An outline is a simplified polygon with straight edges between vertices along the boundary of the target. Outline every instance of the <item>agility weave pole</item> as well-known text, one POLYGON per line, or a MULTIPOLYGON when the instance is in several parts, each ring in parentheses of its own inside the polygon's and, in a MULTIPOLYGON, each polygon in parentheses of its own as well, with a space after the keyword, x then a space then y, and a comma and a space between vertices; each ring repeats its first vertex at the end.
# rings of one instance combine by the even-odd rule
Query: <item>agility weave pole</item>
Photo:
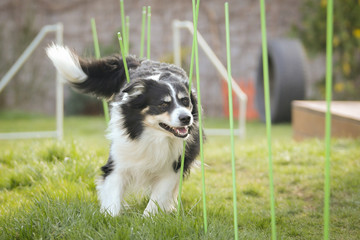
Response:
MULTIPOLYGON (((180 177, 179 184, 178 197, 177 216, 178 217, 179 217, 181 209, 181 204, 182 188, 183 182, 184 164, 186 148, 186 141, 184 141, 183 144, 183 150, 181 158, 180 177)), ((190 96, 192 89, 193 65, 194 67, 194 53, 195 49, 194 48, 195 42, 195 38, 193 37, 192 47, 191 54, 190 64, 189 75, 189 86, 188 90, 189 92, 189 96, 190 96)), ((197 19, 195 9, 195 3, 193 0, 192 2, 193 22, 197 21, 197 19)))
POLYGON ((229 115, 230 134, 231 152, 232 177, 233 193, 233 208, 234 228, 234 232, 235 240, 239 239, 238 238, 238 231, 237 208, 237 198, 236 181, 236 177, 235 154, 234 131, 233 111, 232 88, 232 84, 231 61, 230 41, 229 18, 229 13, 228 2, 226 2, 224 6, 225 6, 225 20, 226 38, 226 42, 227 64, 227 70, 228 76, 227 80, 228 88, 229 115))
POLYGON ((124 47, 123 39, 120 32, 117 33, 117 34, 119 42, 120 50, 121 53, 124 66, 126 78, 127 79, 127 83, 131 82, 130 81, 129 75, 129 71, 127 65, 126 57, 124 47))
POLYGON ((203 140, 202 118, 202 108, 201 101, 200 84, 199 63, 198 50, 197 31, 198 17, 200 0, 198 0, 196 4, 196 19, 194 22, 194 44, 195 62, 196 82, 197 86, 198 108, 199 130, 199 140, 200 150, 201 168, 202 190, 203 215, 204 227, 204 231, 206 235, 207 232, 207 226, 208 228, 207 220, 206 199, 205 178, 205 166, 204 161, 203 140))
POLYGON ((125 19, 124 8, 124 4, 123 0, 120 0, 120 10, 121 20, 122 30, 121 28, 122 32, 123 42, 125 42, 124 47, 124 55, 127 56, 128 54, 128 49, 126 48, 128 40, 127 37, 126 23, 125 19))
POLYGON ((126 57, 128 56, 129 46, 129 32, 130 20, 129 16, 126 16, 126 25, 124 22, 125 16, 124 11, 124 7, 123 0, 120 0, 120 11, 122 23, 122 30, 123 34, 122 36, 120 32, 117 33, 117 37, 119 42, 120 51, 122 58, 124 66, 127 83, 131 82, 130 81, 129 72, 127 65, 126 57))
MULTIPOLYGON (((92 33, 94 45, 95 55, 96 59, 98 59, 101 57, 100 54, 100 50, 99 46, 98 37, 96 29, 96 23, 94 18, 91 18, 91 21, 92 33)), ((109 114, 108 104, 107 104, 106 100, 103 99, 102 101, 103 105, 104 114, 106 122, 108 123, 110 119, 109 114)))
POLYGON ((272 154, 271 119, 270 99, 269 80, 268 59, 267 44, 266 25, 265 4, 265 0, 260 0, 261 29, 262 35, 262 49, 263 71, 264 85, 265 107, 266 130, 267 134, 268 156, 268 167, 269 181, 271 213, 271 227, 272 239, 276 239, 276 227, 275 204, 274 188, 273 179, 273 171, 272 154))
POLYGON ((330 159, 331 155, 331 111, 332 89, 332 59, 333 37, 333 0, 328 0, 327 2, 326 43, 326 98, 327 108, 325 118, 325 160, 324 183, 324 239, 327 240, 329 239, 330 212, 330 171, 331 163, 330 159))
POLYGON ((145 32, 146 16, 146 8, 147 7, 143 6, 142 11, 142 19, 141 30, 140 47, 140 53, 139 58, 143 58, 144 50, 144 46, 145 32))

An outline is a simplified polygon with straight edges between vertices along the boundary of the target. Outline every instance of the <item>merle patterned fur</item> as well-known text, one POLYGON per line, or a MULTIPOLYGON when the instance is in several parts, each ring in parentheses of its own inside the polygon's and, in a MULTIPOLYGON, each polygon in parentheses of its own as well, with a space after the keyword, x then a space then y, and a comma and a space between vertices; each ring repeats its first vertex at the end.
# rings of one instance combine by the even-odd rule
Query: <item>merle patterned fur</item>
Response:
MULTIPOLYGON (((131 82, 127 83, 122 59, 118 54, 113 56, 104 58, 97 60, 86 60, 79 58, 81 67, 88 77, 87 81, 80 83, 72 83, 73 87, 80 90, 81 92, 93 94, 98 97, 109 98, 113 97, 111 101, 121 101, 123 94, 131 92, 137 85, 141 84, 145 89, 143 94, 126 104, 121 105, 121 110, 125 117, 124 122, 124 127, 132 140, 136 140, 143 133, 143 126, 141 123, 144 118, 142 110, 149 106, 149 102, 159 99, 155 96, 168 92, 163 86, 155 81, 146 81, 157 73, 159 74, 159 82, 165 81, 177 84, 182 88, 189 89, 188 78, 184 70, 173 65, 147 60, 141 59, 131 56, 126 58, 127 63, 130 74, 131 82)), ((186 144, 185 158, 184 163, 184 174, 189 173, 190 167, 193 162, 199 153, 198 113, 197 98, 193 90, 190 94, 191 103, 193 107, 192 112, 194 123, 189 129, 189 133, 192 137, 186 144)), ((110 174, 113 170, 113 162, 110 155, 108 161, 102 168, 104 178, 110 174)), ((180 169, 181 159, 181 155, 178 159, 174 159, 173 169, 176 173, 180 169)), ((159 114, 154 109, 153 112, 148 111, 148 114, 159 114)))

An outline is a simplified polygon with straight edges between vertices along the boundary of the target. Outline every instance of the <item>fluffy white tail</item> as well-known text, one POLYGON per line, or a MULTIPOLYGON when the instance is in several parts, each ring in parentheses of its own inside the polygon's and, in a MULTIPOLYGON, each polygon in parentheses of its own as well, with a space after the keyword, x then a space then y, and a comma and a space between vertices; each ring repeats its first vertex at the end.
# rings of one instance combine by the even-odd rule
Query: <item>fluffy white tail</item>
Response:
MULTIPOLYGON (((123 61, 119 54, 99 59, 85 58, 81 58, 67 47, 53 44, 46 49, 47 54, 60 74, 68 81, 72 87, 83 93, 94 95, 97 97, 107 99, 119 92, 126 83, 126 76, 123 61)), ((127 59, 128 68, 135 69, 142 63, 134 57, 129 56, 127 59)))
POLYGON ((87 76, 82 69, 80 65, 78 56, 71 51, 68 47, 53 44, 47 48, 46 52, 48 56, 51 60, 56 68, 62 76, 64 78, 68 81, 72 83, 80 83, 84 82, 87 78, 87 76))

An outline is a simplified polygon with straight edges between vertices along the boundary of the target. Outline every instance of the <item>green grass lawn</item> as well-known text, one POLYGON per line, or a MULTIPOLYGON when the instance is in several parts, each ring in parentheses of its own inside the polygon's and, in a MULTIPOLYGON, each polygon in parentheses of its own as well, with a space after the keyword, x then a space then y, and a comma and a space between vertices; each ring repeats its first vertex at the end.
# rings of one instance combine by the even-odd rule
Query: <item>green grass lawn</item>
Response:
MULTIPOLYGON (((106 127, 103 117, 67 117, 65 121, 65 139, 59 142, 51 139, 0 141, 0 239, 233 239, 232 186, 229 138, 208 136, 204 147, 206 167, 206 183, 208 222, 208 233, 204 235, 201 194, 201 178, 200 169, 194 169, 185 182, 183 189, 183 208, 179 219, 173 214, 160 214, 152 218, 145 218, 141 216, 146 204, 146 199, 131 202, 132 207, 117 217, 104 216, 100 213, 95 190, 95 180, 100 173, 100 167, 107 161, 109 144, 103 135, 106 127)), ((273 151, 277 230, 279 239, 322 239, 323 227, 323 192, 324 142, 315 139, 298 142, 293 141, 291 126, 287 124, 273 126, 273 151)), ((261 123, 253 122, 247 124, 247 138, 243 140, 236 140, 236 159, 239 239, 271 239, 267 152, 265 126, 261 123)), ((333 139, 332 144, 331 195, 331 218, 330 233, 331 239, 360 239, 360 140, 333 139)), ((55 123, 52 118, 2 112, 0 116, 0 132, 40 130, 50 130, 55 128, 55 123)), ((206 119, 205 127, 224 127, 228 123, 220 119, 206 119)))

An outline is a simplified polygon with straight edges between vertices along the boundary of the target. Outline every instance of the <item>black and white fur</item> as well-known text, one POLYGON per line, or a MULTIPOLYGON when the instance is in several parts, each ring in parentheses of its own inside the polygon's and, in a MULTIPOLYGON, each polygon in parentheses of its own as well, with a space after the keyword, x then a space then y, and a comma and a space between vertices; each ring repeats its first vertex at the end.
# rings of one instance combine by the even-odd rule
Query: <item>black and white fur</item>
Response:
POLYGON ((66 47, 54 45, 47 48, 47 54, 59 72, 75 89, 110 101, 111 111, 111 119, 109 124, 107 137, 111 140, 110 154, 107 162, 102 168, 103 175, 97 183, 98 198, 101 204, 101 210, 112 215, 117 215, 126 204, 124 199, 127 194, 133 191, 138 192, 142 189, 149 190, 150 199, 143 215, 157 214, 159 206, 163 211, 171 211, 175 209, 180 173, 180 161, 183 148, 183 141, 186 140, 186 152, 184 166, 184 174, 188 173, 191 166, 199 152, 198 115, 197 99, 194 92, 188 92, 188 78, 184 70, 173 65, 137 58, 130 56, 126 58, 130 76, 130 83, 126 83, 126 76, 122 58, 117 55, 96 60, 92 59, 82 59, 66 47))

